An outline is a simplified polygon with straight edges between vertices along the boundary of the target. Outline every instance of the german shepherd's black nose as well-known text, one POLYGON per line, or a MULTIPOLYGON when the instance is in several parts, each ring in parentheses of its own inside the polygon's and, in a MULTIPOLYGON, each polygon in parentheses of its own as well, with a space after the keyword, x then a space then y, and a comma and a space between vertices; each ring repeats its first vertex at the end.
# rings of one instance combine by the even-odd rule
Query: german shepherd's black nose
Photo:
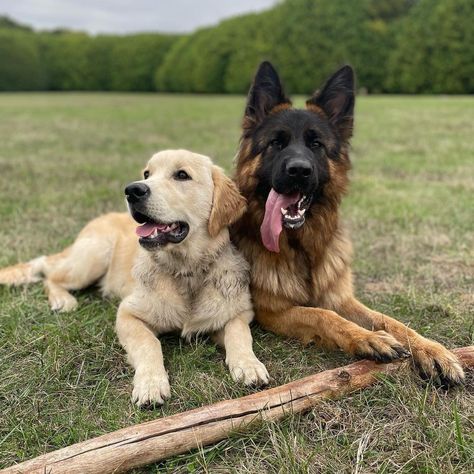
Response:
POLYGON ((150 189, 145 183, 135 182, 130 184, 125 188, 125 192, 126 198, 129 203, 136 203, 147 199, 150 193, 150 189))
POLYGON ((291 178, 296 181, 303 182, 309 179, 313 171, 311 163, 304 159, 297 157, 295 157, 288 160, 285 165, 285 173, 291 178))

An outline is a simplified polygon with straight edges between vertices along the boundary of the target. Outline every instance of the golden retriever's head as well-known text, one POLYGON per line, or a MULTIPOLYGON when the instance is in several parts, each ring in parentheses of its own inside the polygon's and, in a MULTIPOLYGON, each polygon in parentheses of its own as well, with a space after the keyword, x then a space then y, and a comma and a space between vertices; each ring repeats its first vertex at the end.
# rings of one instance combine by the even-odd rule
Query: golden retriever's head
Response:
POLYGON ((216 237, 225 229, 241 217, 246 208, 246 201, 239 193, 235 185, 208 157, 185 150, 167 150, 155 154, 149 161, 144 171, 144 179, 130 184, 126 187, 125 192, 129 209, 132 216, 140 225, 137 229, 140 245, 148 250, 159 250, 180 244, 184 245, 196 235, 204 246, 208 240, 216 237))

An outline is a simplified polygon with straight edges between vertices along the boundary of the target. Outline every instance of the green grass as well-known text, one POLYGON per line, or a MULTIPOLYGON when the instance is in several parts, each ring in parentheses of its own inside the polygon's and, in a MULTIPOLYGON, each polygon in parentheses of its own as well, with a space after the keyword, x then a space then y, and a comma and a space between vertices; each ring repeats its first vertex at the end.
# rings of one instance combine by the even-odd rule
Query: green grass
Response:
MULTIPOLYGON (((358 101, 352 158, 354 165, 352 189, 344 204, 344 218, 351 231, 355 249, 354 269, 357 292, 364 302, 395 317, 452 348, 472 344, 474 327, 472 289, 474 184, 473 143, 474 103, 473 98, 365 97, 358 101)), ((107 211, 124 209, 123 185, 136 178, 148 157, 159 148, 181 147, 207 154, 230 171, 236 149, 244 100, 237 97, 77 94, 0 94, 0 230, 0 266, 55 251, 69 243, 88 219, 107 211)), ((140 411, 130 403, 132 373, 112 330, 117 302, 101 300, 95 291, 82 292, 79 309, 71 314, 51 314, 40 284, 26 288, 0 290, 0 468, 115 429, 250 392, 234 384, 227 373, 222 352, 206 340, 187 344, 172 335, 163 338, 165 362, 170 372, 173 396, 160 411, 140 411)), ((471 375, 466 386, 447 393, 423 386, 415 375, 385 378, 380 385, 339 401, 327 402, 304 415, 291 416, 281 422, 267 424, 207 448, 135 472, 149 472, 350 473, 465 473, 474 471, 474 383, 471 375)), ((272 386, 351 361, 349 357, 297 344, 255 328, 255 350, 273 377, 272 386)))

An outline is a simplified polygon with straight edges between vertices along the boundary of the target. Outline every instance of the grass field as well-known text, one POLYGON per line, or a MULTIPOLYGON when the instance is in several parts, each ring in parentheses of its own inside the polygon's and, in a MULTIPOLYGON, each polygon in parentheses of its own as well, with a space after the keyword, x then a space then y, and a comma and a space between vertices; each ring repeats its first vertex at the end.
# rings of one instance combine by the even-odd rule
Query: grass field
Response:
MULTIPOLYGON (((344 218, 351 231, 355 249, 354 269, 357 292, 364 303, 398 318, 424 334, 452 347, 473 344, 474 182, 474 102, 473 98, 364 97, 357 102, 351 191, 344 204, 344 218)), ((243 97, 73 94, 0 94, 0 266, 55 251, 68 244, 89 219, 108 210, 124 210, 123 188, 126 183, 137 178, 147 158, 156 150, 173 147, 189 148, 209 155, 230 171, 238 140, 243 97)), ((163 338, 165 361, 171 377, 172 397, 160 411, 141 411, 130 403, 132 373, 112 330, 117 302, 101 300, 93 289, 80 294, 80 308, 72 314, 51 314, 41 285, 17 289, 0 288, 0 467, 119 428, 250 392, 232 382, 224 365, 224 355, 207 340, 186 344, 173 335, 163 338)), ((343 400, 325 403, 308 414, 265 425, 250 433, 241 433, 217 445, 135 472, 342 473, 474 473, 474 380, 471 374, 465 387, 446 392, 422 385, 416 376, 399 376, 343 400)), ((348 356, 303 346, 255 328, 255 350, 273 377, 272 386, 351 361, 348 356)))

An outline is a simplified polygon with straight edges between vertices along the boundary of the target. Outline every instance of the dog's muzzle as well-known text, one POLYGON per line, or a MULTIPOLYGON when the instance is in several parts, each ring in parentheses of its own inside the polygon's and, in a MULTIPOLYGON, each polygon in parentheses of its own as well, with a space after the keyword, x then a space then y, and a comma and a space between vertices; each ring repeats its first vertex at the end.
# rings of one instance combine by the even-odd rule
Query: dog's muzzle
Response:
POLYGON ((314 158, 306 149, 302 150, 295 147, 288 147, 279 164, 275 166, 272 178, 272 186, 278 193, 290 195, 290 194, 299 193, 302 195, 311 195, 318 184, 317 172, 314 162, 314 158))
POLYGON ((183 221, 163 222, 151 217, 147 211, 146 203, 151 194, 149 186, 141 182, 135 182, 128 185, 125 189, 125 193, 128 204, 129 210, 133 218, 139 225, 136 229, 136 233, 139 237, 139 242, 141 246, 148 250, 153 250, 164 246, 169 243, 177 244, 183 241, 187 236, 189 232, 189 224, 183 221))

